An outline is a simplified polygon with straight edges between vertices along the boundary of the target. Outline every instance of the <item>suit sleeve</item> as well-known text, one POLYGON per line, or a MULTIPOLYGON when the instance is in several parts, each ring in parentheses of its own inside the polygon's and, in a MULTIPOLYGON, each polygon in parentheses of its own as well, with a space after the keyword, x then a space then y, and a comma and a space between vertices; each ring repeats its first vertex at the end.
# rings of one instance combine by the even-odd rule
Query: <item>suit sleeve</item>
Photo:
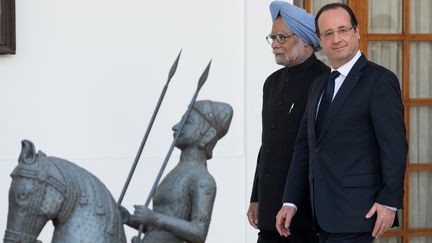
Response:
POLYGON ((259 175, 258 171, 259 163, 261 152, 261 147, 260 149, 257 158, 257 163, 255 173, 252 190, 250 201, 251 202, 258 202, 258 191, 259 175))
POLYGON ((406 138, 406 134, 404 120, 404 109, 401 97, 401 93, 397 77, 391 72, 387 70, 378 78, 371 95, 370 109, 371 117, 379 148, 381 177, 383 186, 378 195, 376 202, 384 205, 398 208, 402 208, 403 202, 403 195, 405 168, 408 148, 406 138))
MULTIPOLYGON (((251 195, 250 202, 258 202, 258 197, 259 177, 259 165, 261 157, 262 144, 262 142, 258 153, 256 167, 253 184, 251 195)), ((272 76, 275 74, 272 74, 272 75, 268 77, 264 83, 262 93, 263 91, 262 100, 262 113, 267 103, 266 101, 269 99, 269 87, 271 84, 272 76)), ((264 120, 262 120, 262 125, 264 122, 264 120)))

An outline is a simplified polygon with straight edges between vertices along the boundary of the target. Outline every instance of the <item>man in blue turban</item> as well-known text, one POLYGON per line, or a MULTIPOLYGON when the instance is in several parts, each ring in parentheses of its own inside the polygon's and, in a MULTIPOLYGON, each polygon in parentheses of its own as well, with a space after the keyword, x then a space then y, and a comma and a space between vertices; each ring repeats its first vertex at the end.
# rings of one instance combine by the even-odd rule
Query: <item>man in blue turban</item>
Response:
POLYGON ((304 10, 286 2, 275 1, 270 4, 270 11, 273 23, 271 33, 266 37, 273 50, 276 63, 284 67, 271 74, 265 81, 263 91, 262 122, 262 137, 260 150, 258 156, 253 187, 247 216, 250 224, 255 228, 259 229, 258 243, 314 243, 319 241, 313 229, 313 217, 308 193, 304 193, 302 203, 298 205, 297 212, 293 220, 290 237, 280 236, 275 227, 276 223, 275 218, 282 205, 283 192, 293 152, 295 140, 306 105, 309 88, 314 80, 321 75, 329 72, 329 68, 315 57, 314 52, 320 49, 319 42, 315 34, 315 28, 314 17, 304 10))
POLYGON ((274 23, 278 17, 281 17, 284 25, 288 28, 305 43, 309 44, 313 47, 315 51, 319 51, 321 48, 319 42, 316 35, 315 28, 314 16, 308 13, 303 9, 295 6, 286 2, 280 1, 275 1, 270 4, 270 8, 271 16, 274 23))

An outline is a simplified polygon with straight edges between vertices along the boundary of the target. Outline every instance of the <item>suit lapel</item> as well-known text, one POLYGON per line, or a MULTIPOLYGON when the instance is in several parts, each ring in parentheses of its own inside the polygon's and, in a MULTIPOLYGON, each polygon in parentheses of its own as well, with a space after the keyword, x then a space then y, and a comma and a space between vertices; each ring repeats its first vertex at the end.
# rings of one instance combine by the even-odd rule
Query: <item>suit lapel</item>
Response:
POLYGON ((367 63, 367 59, 362 55, 357 61, 343 82, 331 104, 324 120, 321 132, 317 142, 319 143, 327 131, 330 124, 335 118, 337 113, 343 105, 345 101, 349 96, 356 85, 360 79, 362 74, 361 70, 365 67, 367 63))

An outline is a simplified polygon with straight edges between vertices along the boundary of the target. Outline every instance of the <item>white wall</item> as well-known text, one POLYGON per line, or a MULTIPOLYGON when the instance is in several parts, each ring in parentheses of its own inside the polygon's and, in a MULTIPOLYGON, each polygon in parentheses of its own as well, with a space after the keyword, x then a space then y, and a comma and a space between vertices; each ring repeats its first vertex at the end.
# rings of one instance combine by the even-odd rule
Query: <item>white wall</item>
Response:
MULTIPOLYGON (((132 210, 134 204, 143 204, 162 161, 172 141, 171 127, 179 120, 191 98, 199 77, 210 59, 213 59, 209 77, 198 98, 229 102, 234 108, 235 112, 229 133, 216 147, 213 159, 209 161, 209 169, 217 181, 218 191, 207 242, 256 242, 256 231, 249 226, 245 216, 248 204, 260 137, 260 117, 262 84, 267 75, 276 69, 271 51, 264 38, 270 32, 271 20, 268 8, 269 1, 243 0, 187 0, 181 1, 89 0, 16 0, 17 55, 0 57, 0 233, 6 229, 8 188, 11 180, 9 175, 17 163, 22 139, 31 139, 37 148, 48 154, 70 160, 92 172, 106 184, 116 199, 119 195, 171 66, 180 49, 183 51, 179 66, 170 86, 123 205, 132 210)), ((49 243, 53 227, 49 223, 38 239, 49 243)), ((174 151, 167 170, 177 163, 179 152, 174 151)), ((135 234, 127 230, 128 240, 135 234)))

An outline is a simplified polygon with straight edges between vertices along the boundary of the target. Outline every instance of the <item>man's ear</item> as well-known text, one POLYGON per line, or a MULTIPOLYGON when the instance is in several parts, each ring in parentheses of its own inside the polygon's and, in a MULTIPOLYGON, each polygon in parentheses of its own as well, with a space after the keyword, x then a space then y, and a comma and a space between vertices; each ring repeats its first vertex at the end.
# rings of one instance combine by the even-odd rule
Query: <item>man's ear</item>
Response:
POLYGON ((215 128, 211 127, 206 133, 202 139, 202 144, 206 145, 208 144, 216 138, 217 134, 217 132, 215 128))

